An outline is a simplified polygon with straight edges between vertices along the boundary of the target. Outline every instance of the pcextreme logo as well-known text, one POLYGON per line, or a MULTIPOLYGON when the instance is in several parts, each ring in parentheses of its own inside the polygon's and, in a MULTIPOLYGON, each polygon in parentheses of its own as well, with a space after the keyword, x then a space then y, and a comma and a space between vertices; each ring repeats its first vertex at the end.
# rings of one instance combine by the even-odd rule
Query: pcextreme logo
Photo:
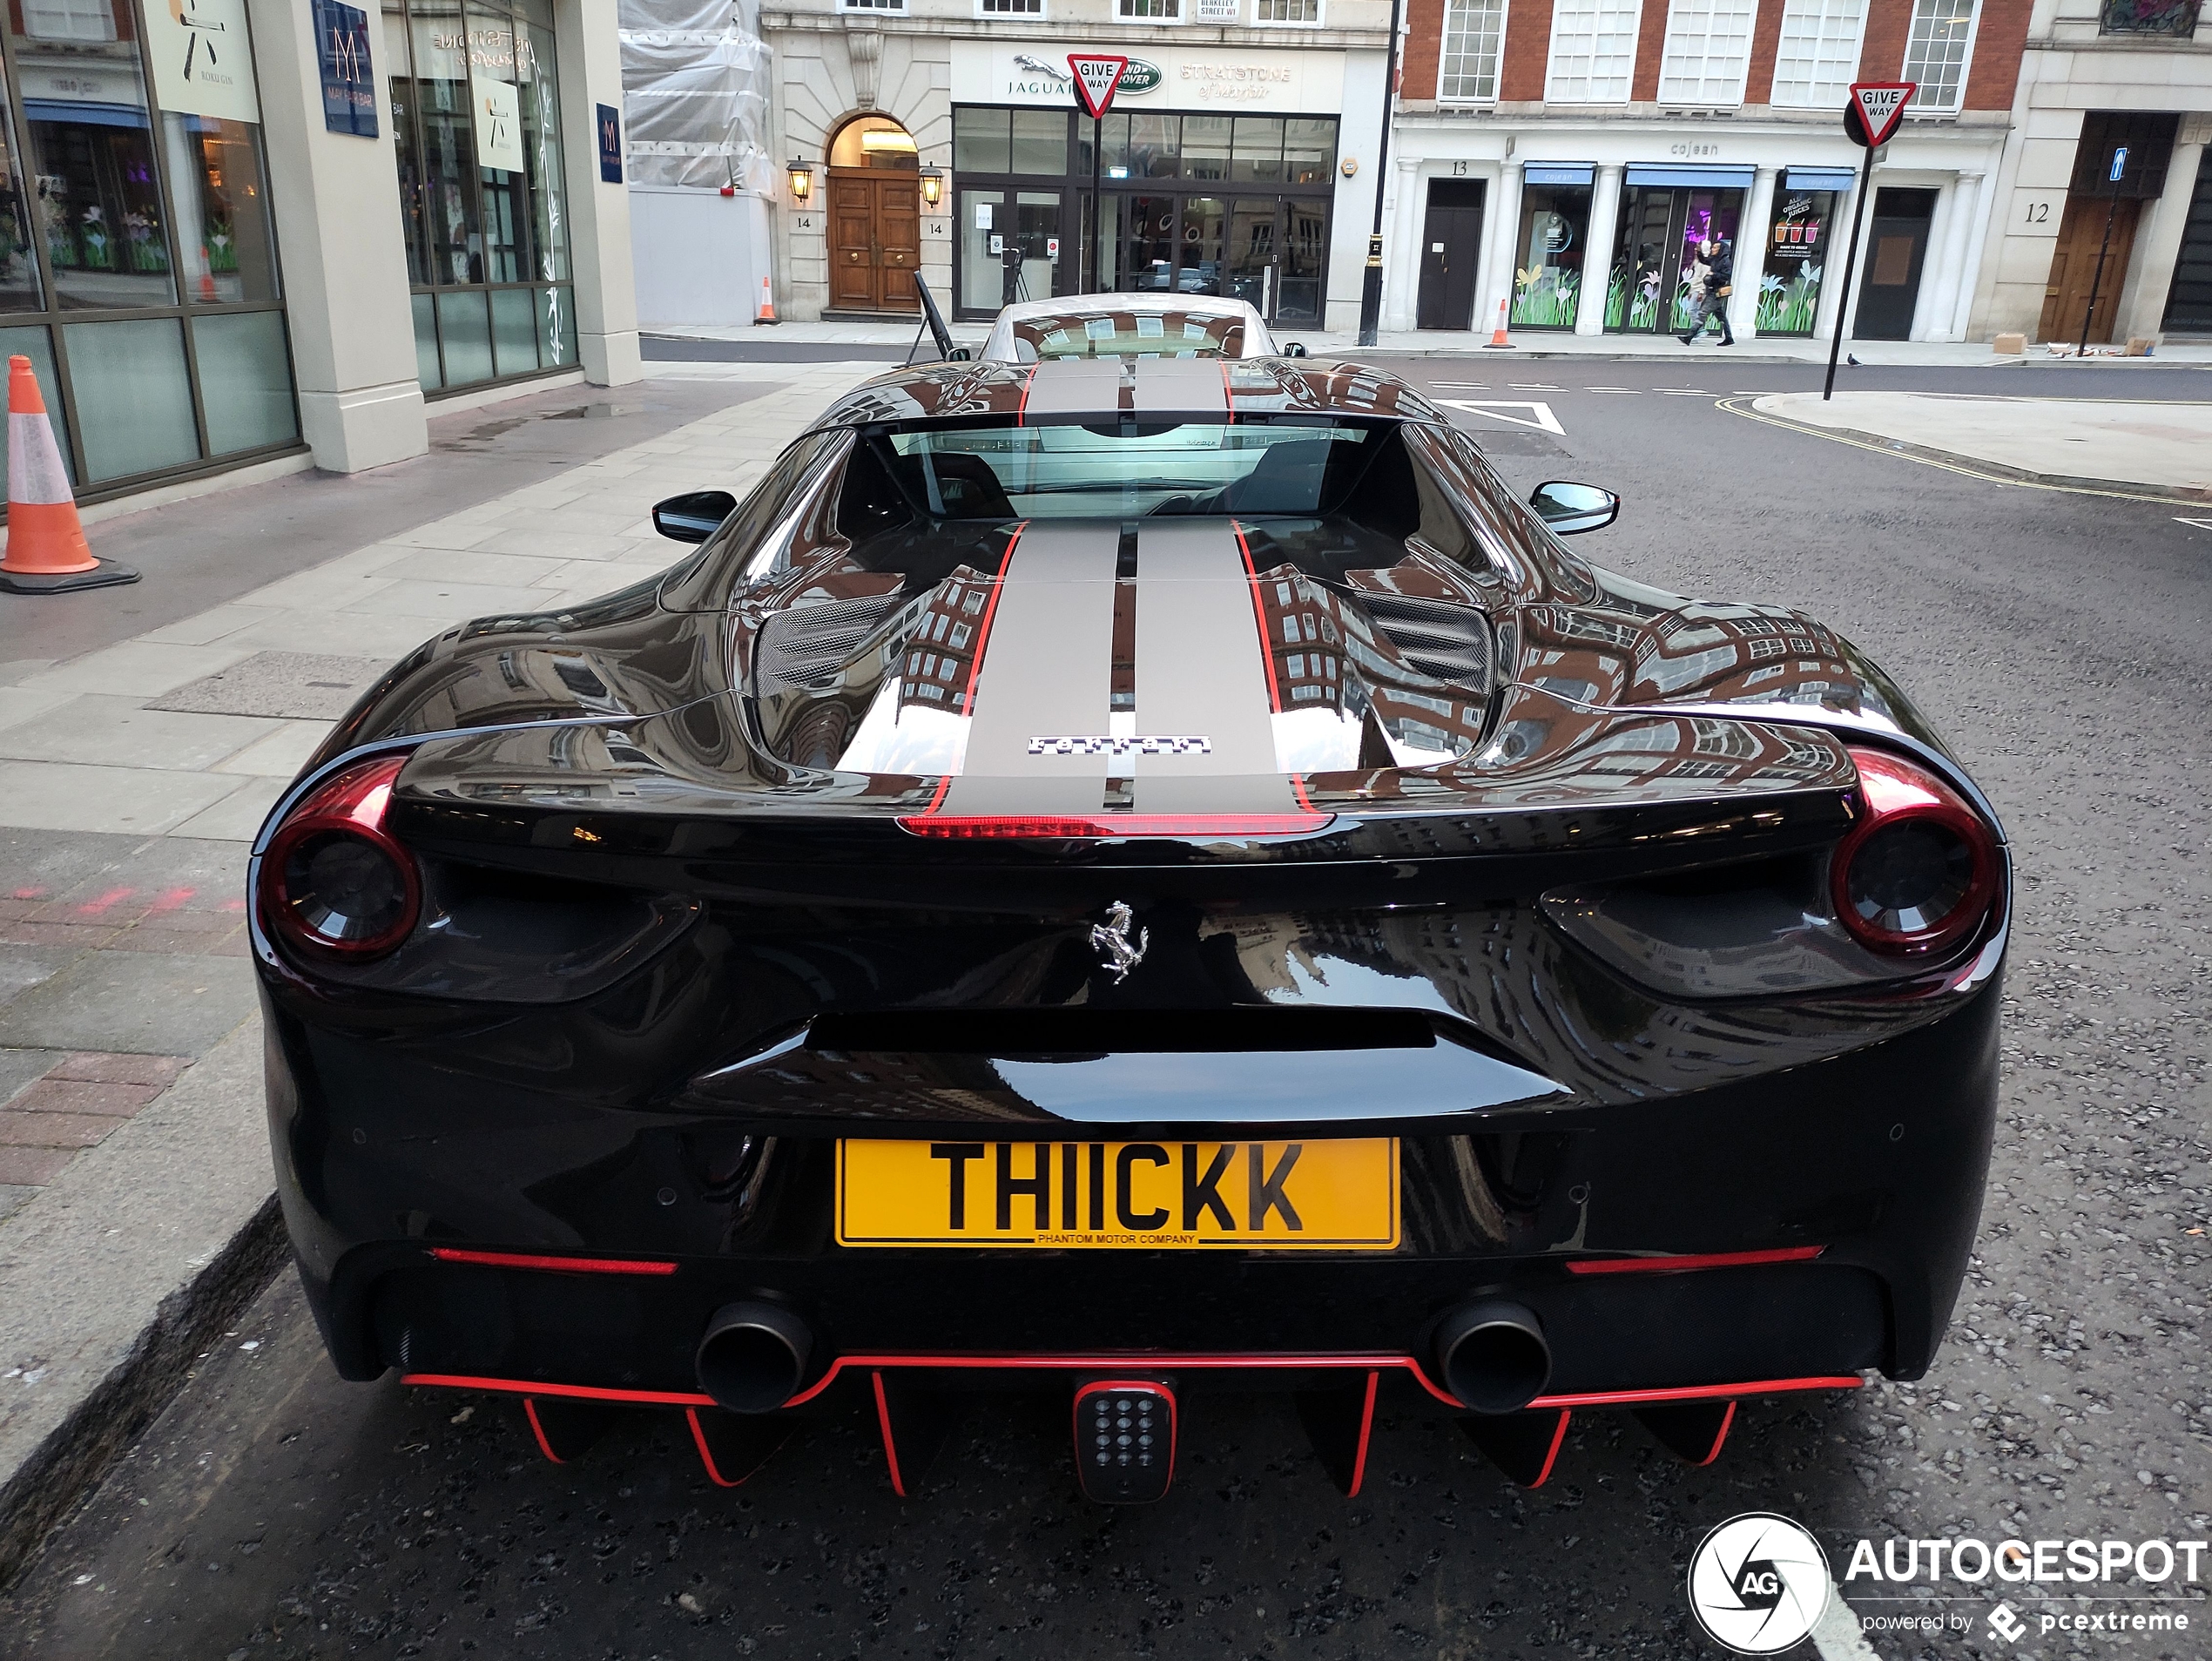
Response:
POLYGON ((1776 1655, 1806 1638, 1826 1610, 1831 1583, 1825 1555, 1816 1538, 1799 1524, 1774 1514, 1751 1513, 1731 1518, 1709 1532, 1692 1556, 1688 1582, 1689 1606, 1700 1625, 1716 1642, 1741 1655, 1776 1655))

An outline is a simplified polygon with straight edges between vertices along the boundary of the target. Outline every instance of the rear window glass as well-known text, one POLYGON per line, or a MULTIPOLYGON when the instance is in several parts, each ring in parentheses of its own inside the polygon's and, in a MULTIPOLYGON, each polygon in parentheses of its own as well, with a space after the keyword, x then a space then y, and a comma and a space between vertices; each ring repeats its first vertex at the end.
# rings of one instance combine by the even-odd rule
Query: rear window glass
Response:
POLYGON ((1241 317, 1218 314, 1197 316, 1175 311, 1054 314, 1020 320, 1011 325, 1015 361, 1025 362, 1073 358, 1127 356, 1130 357, 1232 358, 1243 355, 1244 327, 1241 317))
POLYGON ((1341 500, 1379 447, 1374 429, 1357 424, 1216 422, 1134 428, 1066 424, 909 431, 872 441, 887 447, 887 469, 917 508, 940 518, 1126 517, 1150 514, 1313 515, 1341 500))

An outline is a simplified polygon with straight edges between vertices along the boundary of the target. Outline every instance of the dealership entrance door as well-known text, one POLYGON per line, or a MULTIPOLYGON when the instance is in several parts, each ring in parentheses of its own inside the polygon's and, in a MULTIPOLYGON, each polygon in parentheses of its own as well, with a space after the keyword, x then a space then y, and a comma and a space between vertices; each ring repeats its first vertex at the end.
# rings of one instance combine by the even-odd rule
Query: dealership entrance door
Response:
POLYGON ((1106 291, 1214 295, 1246 300, 1270 323, 1317 327, 1321 321, 1328 232, 1328 201, 1319 197, 1109 192, 1103 197, 1100 237, 1106 291))

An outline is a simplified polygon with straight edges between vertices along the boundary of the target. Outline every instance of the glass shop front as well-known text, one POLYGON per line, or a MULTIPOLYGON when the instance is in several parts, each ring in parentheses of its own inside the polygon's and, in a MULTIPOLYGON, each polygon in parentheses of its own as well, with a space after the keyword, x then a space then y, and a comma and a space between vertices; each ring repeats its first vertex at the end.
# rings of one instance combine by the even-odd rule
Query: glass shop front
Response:
POLYGON ((562 134, 551 0, 383 0, 390 94, 421 383, 426 394, 557 371, 576 362, 577 342, 562 153, 562 134))
POLYGON ((199 0, 187 22, 158 0, 141 12, 136 0, 16 0, 0 51, 0 355, 24 355, 32 361, 78 498, 95 499, 297 449, 300 425, 274 249, 253 51, 245 0, 199 0))
POLYGON ((1685 333, 1697 322, 1691 276, 1700 262, 1699 246, 1710 238, 1737 252, 1743 205, 1755 175, 1752 167, 1631 165, 1625 168, 1617 237, 1610 267, 1603 326, 1608 333, 1685 333))
POLYGON ((1339 125, 1338 118, 1169 111, 1110 113, 1102 131, 1098 275, 1093 282, 1087 250, 1094 123, 1076 111, 960 105, 954 107, 954 286, 959 316, 981 320, 1012 301, 1087 292, 1169 292, 1247 300, 1268 322, 1313 327, 1322 321, 1339 125))

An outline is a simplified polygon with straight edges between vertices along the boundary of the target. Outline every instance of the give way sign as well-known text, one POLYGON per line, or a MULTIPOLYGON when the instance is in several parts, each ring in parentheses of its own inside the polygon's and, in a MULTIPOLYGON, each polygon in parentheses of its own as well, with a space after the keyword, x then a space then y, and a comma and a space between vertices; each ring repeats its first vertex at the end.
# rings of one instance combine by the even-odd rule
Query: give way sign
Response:
POLYGON ((1901 120, 1905 105, 1918 87, 1911 82, 1868 82, 1852 84, 1847 115, 1855 115, 1860 131, 1849 131, 1854 124, 1846 119, 1848 136, 1870 148, 1878 147, 1888 140, 1901 120))
POLYGON ((1069 54, 1067 60, 1075 78, 1075 91, 1086 112, 1096 118, 1108 112, 1115 92, 1128 67, 1129 60, 1125 56, 1091 54, 1069 54))

